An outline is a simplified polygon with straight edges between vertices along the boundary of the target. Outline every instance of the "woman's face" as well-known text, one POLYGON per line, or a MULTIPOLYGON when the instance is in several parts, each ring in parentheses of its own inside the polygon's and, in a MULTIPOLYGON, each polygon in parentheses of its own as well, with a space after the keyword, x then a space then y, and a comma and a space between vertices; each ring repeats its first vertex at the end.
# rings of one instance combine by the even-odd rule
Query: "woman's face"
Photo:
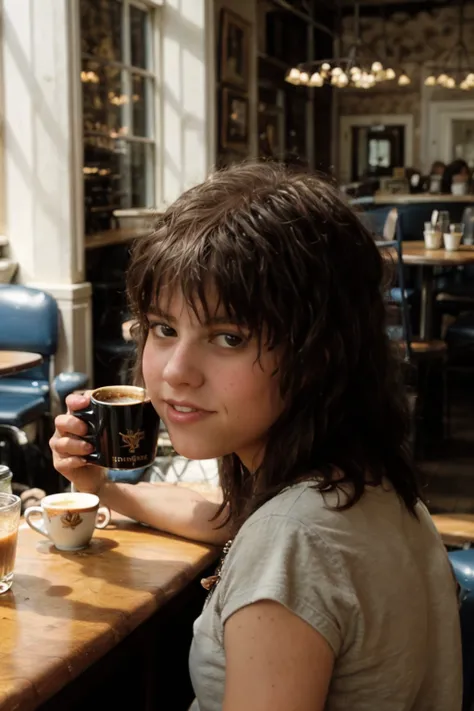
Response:
POLYGON ((177 452, 190 459, 207 459, 235 453, 249 470, 254 471, 261 461, 269 429, 284 409, 280 395, 278 376, 274 374, 277 367, 277 353, 263 347, 258 361, 258 344, 255 338, 249 340, 247 333, 229 320, 219 308, 208 323, 199 320, 183 299, 182 294, 176 294, 169 302, 164 298, 148 316, 150 327, 143 354, 142 368, 146 388, 154 406, 167 427, 172 443, 177 452))

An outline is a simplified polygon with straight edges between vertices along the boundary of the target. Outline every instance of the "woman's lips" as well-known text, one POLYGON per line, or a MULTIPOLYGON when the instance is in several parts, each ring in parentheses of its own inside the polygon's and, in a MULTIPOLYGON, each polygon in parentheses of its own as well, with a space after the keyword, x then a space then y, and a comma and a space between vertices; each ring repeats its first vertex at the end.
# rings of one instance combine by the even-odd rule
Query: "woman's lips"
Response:
POLYGON ((166 401, 166 419, 171 422, 177 424, 191 424, 203 420, 214 413, 211 411, 204 410, 190 403, 180 403, 172 401, 166 401))

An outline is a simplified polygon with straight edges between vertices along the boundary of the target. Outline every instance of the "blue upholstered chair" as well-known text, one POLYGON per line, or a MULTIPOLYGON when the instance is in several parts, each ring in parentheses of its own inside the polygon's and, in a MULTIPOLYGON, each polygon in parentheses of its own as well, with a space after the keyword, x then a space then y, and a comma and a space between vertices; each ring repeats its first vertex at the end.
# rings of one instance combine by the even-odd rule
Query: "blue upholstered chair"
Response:
POLYGON ((84 373, 62 373, 50 381, 51 361, 57 351, 58 341, 59 313, 56 301, 52 296, 43 291, 25 286, 8 284, 0 286, 0 350, 14 350, 39 353, 43 356, 43 364, 8 377, 0 378, 0 438, 12 440, 18 445, 24 444, 26 440, 21 433, 25 425, 42 420, 51 413, 51 397, 53 390, 57 393, 62 406, 67 395, 76 389, 84 388, 89 380, 84 373))
POLYGON ((465 550, 453 551, 448 553, 456 579, 460 586, 460 614, 462 645, 463 667, 463 711, 471 711, 474 704, 474 548, 465 550))

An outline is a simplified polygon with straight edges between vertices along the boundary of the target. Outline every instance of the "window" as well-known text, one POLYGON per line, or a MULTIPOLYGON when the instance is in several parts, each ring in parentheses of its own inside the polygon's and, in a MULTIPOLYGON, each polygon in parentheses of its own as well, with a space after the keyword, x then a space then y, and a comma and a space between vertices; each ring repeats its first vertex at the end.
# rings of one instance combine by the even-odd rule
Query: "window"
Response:
POLYGON ((155 110, 156 80, 153 44, 153 9, 138 0, 80 0, 82 66, 81 75, 83 102, 85 229, 87 234, 114 227, 113 214, 114 209, 152 207, 155 201, 155 110))

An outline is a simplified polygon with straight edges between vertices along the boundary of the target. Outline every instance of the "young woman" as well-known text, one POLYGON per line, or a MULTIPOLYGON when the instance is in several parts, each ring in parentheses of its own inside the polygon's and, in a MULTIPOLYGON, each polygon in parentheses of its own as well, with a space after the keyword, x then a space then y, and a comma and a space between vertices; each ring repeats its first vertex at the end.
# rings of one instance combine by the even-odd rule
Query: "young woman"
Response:
POLYGON ((193 459, 221 458, 222 505, 212 504, 196 494, 173 486, 131 485, 108 482, 105 472, 81 459, 90 449, 80 438, 86 426, 73 415, 88 399, 72 395, 68 400, 69 413, 58 417, 51 444, 56 468, 80 490, 98 493, 104 505, 173 534, 226 546, 224 562, 194 629, 190 667, 198 711, 363 711, 458 711, 461 701, 459 624, 454 581, 443 545, 421 500, 406 445, 408 423, 402 385, 385 331, 382 259, 371 237, 335 189, 315 177, 268 164, 240 165, 216 174, 178 199, 167 211, 151 236, 136 243, 128 278, 130 296, 139 324, 139 373, 178 453, 193 459))

